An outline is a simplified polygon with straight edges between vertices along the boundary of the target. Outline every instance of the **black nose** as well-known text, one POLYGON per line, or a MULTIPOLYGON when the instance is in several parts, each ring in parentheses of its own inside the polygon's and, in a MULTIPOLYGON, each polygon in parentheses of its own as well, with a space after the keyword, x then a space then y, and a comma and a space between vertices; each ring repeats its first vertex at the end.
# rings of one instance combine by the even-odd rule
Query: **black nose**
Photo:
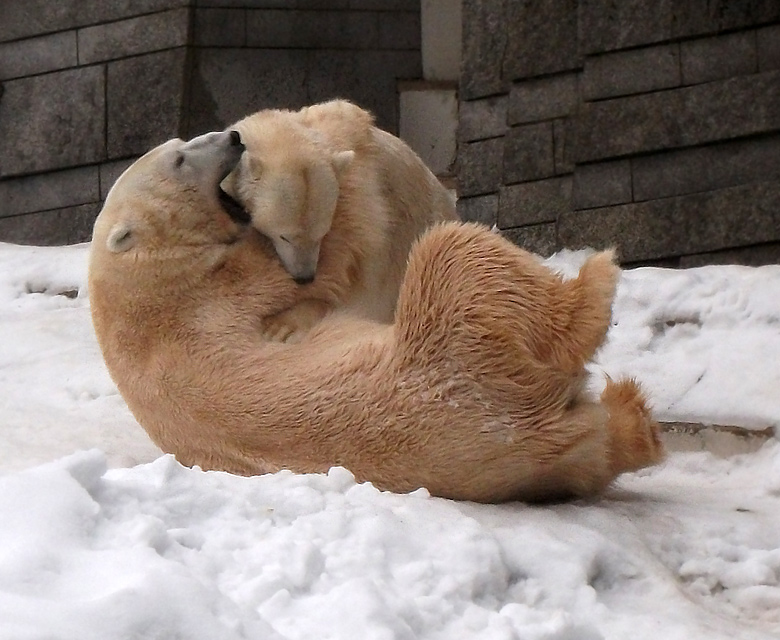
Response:
POLYGON ((314 275, 310 275, 312 276, 296 277, 293 278, 296 283, 300 285, 310 284, 314 281, 315 277, 314 275))
POLYGON ((236 146, 240 145, 242 144, 241 139, 239 132, 235 130, 231 130, 230 133, 230 137, 231 145, 236 146))

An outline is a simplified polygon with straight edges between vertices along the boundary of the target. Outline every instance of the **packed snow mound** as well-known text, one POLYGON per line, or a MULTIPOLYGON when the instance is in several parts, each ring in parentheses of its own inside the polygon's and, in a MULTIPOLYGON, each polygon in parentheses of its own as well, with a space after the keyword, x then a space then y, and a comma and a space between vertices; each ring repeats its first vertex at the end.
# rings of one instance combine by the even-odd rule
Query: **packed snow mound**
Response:
POLYGON ((4 243, 0 243, 0 305, 24 308, 31 302, 25 299, 28 295, 38 294, 42 297, 34 297, 32 304, 36 306, 45 306, 44 298, 53 308, 64 302, 54 297, 59 295, 69 300, 85 294, 89 243, 57 247, 44 247, 22 246, 4 243))
POLYGON ((780 424, 780 367, 780 266, 749 267, 731 266, 709 266, 685 270, 646 268, 625 271, 620 282, 613 317, 613 325, 595 363, 611 376, 631 375, 640 380, 647 391, 658 420, 730 425, 760 429, 780 424))
POLYGON ((103 363, 91 323, 86 288, 89 244, 60 247, 26 247, 0 243, 0 418, 1 445, 0 450, 0 469, 11 470, 45 462, 78 450, 96 447, 106 452, 112 465, 129 465, 152 460, 161 453, 136 422, 116 389, 103 363))
MULTIPOLYGON (((695 453, 686 462, 635 477, 605 500, 539 507, 474 505, 432 498, 423 490, 405 496, 380 492, 369 484, 356 484, 347 470, 335 468, 327 475, 296 475, 286 472, 250 478, 183 468, 170 455, 134 468, 107 470, 105 456, 93 450, 0 479, 0 638, 114 639, 127 638, 288 638, 507 639, 692 638, 766 638, 780 631, 780 554, 777 549, 780 515, 755 511, 762 498, 780 493, 780 476, 766 487, 739 487, 750 475, 749 465, 738 460, 719 463, 724 477, 712 486, 711 461, 695 453)), ((759 464, 777 465, 780 452, 776 445, 757 454, 759 464)))

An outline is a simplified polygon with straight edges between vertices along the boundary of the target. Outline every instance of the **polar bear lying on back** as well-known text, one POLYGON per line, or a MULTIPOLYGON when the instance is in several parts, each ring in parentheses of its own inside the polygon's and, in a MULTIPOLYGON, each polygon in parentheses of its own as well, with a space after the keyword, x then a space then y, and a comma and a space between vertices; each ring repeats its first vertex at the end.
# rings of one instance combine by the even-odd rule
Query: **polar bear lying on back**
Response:
POLYGON ((335 465, 346 466, 359 479, 399 493, 426 486, 433 495, 479 501, 534 500, 593 494, 605 488, 618 474, 656 463, 662 455, 656 429, 637 386, 632 381, 609 382, 599 402, 587 400, 583 392, 584 366, 606 334, 618 272, 609 252, 591 256, 575 280, 563 282, 530 255, 483 227, 459 223, 441 224, 426 232, 412 250, 392 326, 331 314, 295 345, 263 340, 257 322, 313 294, 336 305, 344 291, 326 272, 306 287, 296 284, 282 268, 269 242, 249 225, 246 216, 218 187, 240 158, 244 147, 234 132, 208 134, 188 142, 174 139, 147 153, 120 176, 95 224, 89 267, 89 286, 93 323, 111 375, 136 418, 162 450, 173 453, 183 464, 254 475, 286 468, 298 472, 323 472, 335 465))

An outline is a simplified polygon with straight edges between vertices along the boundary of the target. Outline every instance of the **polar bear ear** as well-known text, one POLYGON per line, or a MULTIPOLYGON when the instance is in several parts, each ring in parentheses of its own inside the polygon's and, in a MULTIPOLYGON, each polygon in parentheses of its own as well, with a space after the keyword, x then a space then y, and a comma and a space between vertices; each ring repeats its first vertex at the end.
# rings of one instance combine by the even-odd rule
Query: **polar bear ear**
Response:
POLYGON ((127 225, 122 223, 113 227, 108 236, 106 244, 109 251, 116 253, 120 253, 128 250, 135 245, 135 238, 131 228, 127 225))
POLYGON ((335 153, 332 160, 334 169, 337 175, 341 175, 351 164, 355 156, 355 152, 352 150, 348 150, 335 153))

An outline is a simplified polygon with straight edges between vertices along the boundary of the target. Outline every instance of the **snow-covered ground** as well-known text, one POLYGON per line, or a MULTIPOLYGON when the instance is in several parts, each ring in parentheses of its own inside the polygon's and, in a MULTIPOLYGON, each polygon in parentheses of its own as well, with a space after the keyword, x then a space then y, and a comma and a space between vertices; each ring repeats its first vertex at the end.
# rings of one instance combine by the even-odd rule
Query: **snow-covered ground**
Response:
MULTIPOLYGON (((780 637, 780 444, 773 438, 755 453, 718 458, 709 452, 672 453, 662 467, 623 477, 602 499, 549 506, 479 505, 430 498, 423 489, 409 495, 382 494, 367 484, 357 485, 345 469, 307 476, 286 473, 250 478, 184 468, 157 450, 129 413, 103 366, 90 323, 85 281, 87 247, 35 248, 0 244, 0 640, 167 640, 298 639, 413 640, 770 639, 780 637)), ((763 428, 780 424, 780 268, 709 267, 679 271, 640 268, 623 274, 610 337, 593 369, 595 388, 604 375, 634 375, 642 382, 660 419, 763 428)), ((565 272, 575 271, 584 254, 564 252, 550 262, 565 272)))

